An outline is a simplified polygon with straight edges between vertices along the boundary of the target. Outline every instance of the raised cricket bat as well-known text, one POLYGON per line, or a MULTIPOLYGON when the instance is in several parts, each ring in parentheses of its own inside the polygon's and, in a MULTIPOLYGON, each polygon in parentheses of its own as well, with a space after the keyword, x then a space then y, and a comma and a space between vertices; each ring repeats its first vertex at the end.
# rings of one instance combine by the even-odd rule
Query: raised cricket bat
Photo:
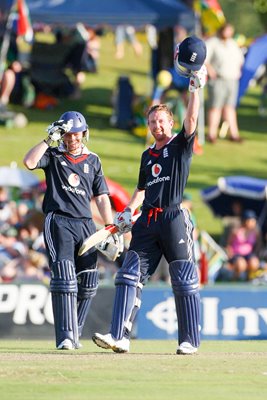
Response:
MULTIPOLYGON (((78 255, 80 256, 82 255, 90 249, 95 246, 99 243, 105 240, 111 235, 117 233, 119 230, 117 226, 113 224, 110 225, 99 230, 95 233, 86 239, 84 241, 79 250, 78 255)), ((133 223, 140 217, 141 213, 132 216, 132 223, 133 223)))

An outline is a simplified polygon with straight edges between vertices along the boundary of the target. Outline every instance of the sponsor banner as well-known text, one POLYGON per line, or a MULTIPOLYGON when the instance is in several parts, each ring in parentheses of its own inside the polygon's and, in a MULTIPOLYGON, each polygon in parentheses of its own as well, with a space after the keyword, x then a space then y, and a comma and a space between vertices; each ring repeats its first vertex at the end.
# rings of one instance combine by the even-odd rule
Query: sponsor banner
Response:
MULTIPOLYGON (((8 339, 16 338, 27 339, 33 338, 40 339, 49 339, 54 338, 54 331, 51 298, 48 286, 41 284, 12 284, 0 284, 0 337, 8 339)), ((103 331, 108 332, 110 324, 114 294, 114 287, 107 287, 105 288, 99 288, 97 295, 93 299, 90 313, 84 328, 83 338, 91 338, 92 334, 97 331, 103 331)))
MULTIPOLYGON (((233 285, 206 287, 201 290, 201 338, 215 340, 267 339, 267 287, 254 287, 246 284, 238 286, 233 285)), ((0 337, 8 339, 17 338, 26 339, 50 339, 54 337, 53 317, 49 289, 46 285, 25 283, 17 284, 0 284, 0 337)), ((133 332, 134 336, 141 339, 177 339, 177 327, 175 305, 171 289, 168 285, 157 287, 148 285, 143 289, 142 304, 133 332)), ((95 331, 107 333, 110 326, 115 289, 111 286, 101 286, 93 300, 90 312, 84 328, 83 338, 90 338, 95 331)))
MULTIPOLYGON (((228 285, 224 287, 207 287, 201 290, 201 339, 222 340, 267 339, 267 287, 254 287, 250 285, 233 286, 228 285)), ((146 287, 143 292, 142 301, 142 307, 138 316, 137 327, 137 337, 141 339, 177 339, 177 322, 174 299, 171 288, 165 290, 161 288, 146 287)))

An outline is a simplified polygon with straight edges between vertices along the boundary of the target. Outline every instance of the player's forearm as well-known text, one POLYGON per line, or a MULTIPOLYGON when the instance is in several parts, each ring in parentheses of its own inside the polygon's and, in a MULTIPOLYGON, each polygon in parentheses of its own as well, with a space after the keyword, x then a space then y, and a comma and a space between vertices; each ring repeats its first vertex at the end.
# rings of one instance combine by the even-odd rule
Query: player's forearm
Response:
POLYGON ((199 112, 199 107, 200 103, 198 90, 194 91, 196 92, 190 92, 189 97, 189 99, 184 122, 185 131, 187 135, 189 135, 193 134, 196 129, 197 125, 198 118, 199 112))
POLYGON ((112 224, 113 224, 113 217, 111 205, 109 197, 107 194, 103 194, 103 195, 98 196, 95 198, 96 204, 98 208, 100 214, 103 220, 105 225, 112 224))
POLYGON ((144 190, 140 190, 136 188, 135 192, 134 192, 130 201, 128 205, 126 206, 131 210, 132 214, 133 214, 138 207, 143 203, 145 195, 145 191, 144 190))
POLYGON ((47 149, 48 147, 48 145, 43 141, 39 143, 31 149, 28 152, 25 156, 23 162, 27 169, 34 169, 37 165, 38 162, 41 158, 47 149))

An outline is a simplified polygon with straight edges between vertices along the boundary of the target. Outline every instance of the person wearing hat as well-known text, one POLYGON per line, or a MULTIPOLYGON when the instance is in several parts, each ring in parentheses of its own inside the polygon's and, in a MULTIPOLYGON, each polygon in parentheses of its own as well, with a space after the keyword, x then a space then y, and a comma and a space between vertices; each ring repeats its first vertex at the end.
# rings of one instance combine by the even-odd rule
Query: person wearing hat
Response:
POLYGON ((156 270, 162 256, 166 257, 175 300, 177 317, 179 328, 177 354, 191 354, 196 353, 200 344, 199 326, 200 322, 200 306, 199 283, 197 269, 194 257, 193 240, 193 224, 190 218, 189 211, 181 206, 183 196, 189 173, 193 150, 193 144, 196 132, 199 109, 199 89, 205 85, 206 77, 206 72, 203 66, 206 54, 204 42, 196 37, 188 37, 179 46, 175 55, 175 66, 178 72, 189 76, 189 99, 185 117, 181 131, 177 134, 173 132, 174 119, 171 111, 166 104, 158 104, 151 106, 147 113, 147 123, 155 142, 147 149, 142 154, 137 186, 130 201, 124 211, 116 215, 114 223, 118 226, 121 233, 125 233, 132 229, 132 238, 122 266, 117 273, 115 281, 116 291, 111 325, 109 333, 105 334, 95 333, 92 338, 95 344, 104 349, 110 349, 121 354, 130 350, 130 336, 134 321, 141 304, 142 288, 150 277, 156 270), (132 216, 140 205, 142 210, 141 215, 132 227, 132 216))
POLYGON ((96 232, 96 228, 92 215, 92 201, 94 197, 99 212, 105 224, 111 224, 113 220, 112 211, 107 183, 103 173, 101 161, 97 154, 91 152, 87 146, 89 138, 89 129, 85 118, 79 111, 67 111, 62 114, 59 119, 47 127, 47 138, 33 146, 24 157, 24 166, 29 169, 43 169, 46 179, 46 191, 43 199, 42 210, 45 215, 44 226, 44 238, 50 271, 50 288, 54 322, 56 349, 61 350, 73 350, 81 348, 80 339, 93 297, 96 295, 99 283, 99 274, 97 266, 97 251, 95 247, 79 257, 78 252, 84 240, 96 232))

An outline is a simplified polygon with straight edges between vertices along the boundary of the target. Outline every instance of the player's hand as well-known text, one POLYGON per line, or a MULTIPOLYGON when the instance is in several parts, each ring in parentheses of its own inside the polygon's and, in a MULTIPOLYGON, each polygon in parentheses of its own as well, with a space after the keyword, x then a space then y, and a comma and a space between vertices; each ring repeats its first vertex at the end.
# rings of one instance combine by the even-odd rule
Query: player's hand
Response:
POLYGON ((95 246, 97 250, 98 250, 108 258, 109 260, 114 261, 121 255, 124 249, 124 239, 122 234, 118 234, 116 233, 111 235, 106 239, 99 244, 95 246))
POLYGON ((194 92, 199 89, 204 87, 207 81, 207 70, 205 65, 203 65, 199 71, 192 71, 191 74, 189 84, 189 90, 190 92, 194 92))
POLYGON ((130 210, 131 209, 126 208, 123 212, 120 212, 116 213, 114 220, 114 224, 118 227, 120 233, 126 233, 130 231, 132 227, 132 214, 130 210))
POLYGON ((50 125, 48 127, 46 130, 48 132, 49 138, 51 141, 56 142, 54 141, 59 141, 64 134, 70 131, 70 130, 72 126, 68 124, 65 124, 63 120, 59 120, 54 122, 50 125))

